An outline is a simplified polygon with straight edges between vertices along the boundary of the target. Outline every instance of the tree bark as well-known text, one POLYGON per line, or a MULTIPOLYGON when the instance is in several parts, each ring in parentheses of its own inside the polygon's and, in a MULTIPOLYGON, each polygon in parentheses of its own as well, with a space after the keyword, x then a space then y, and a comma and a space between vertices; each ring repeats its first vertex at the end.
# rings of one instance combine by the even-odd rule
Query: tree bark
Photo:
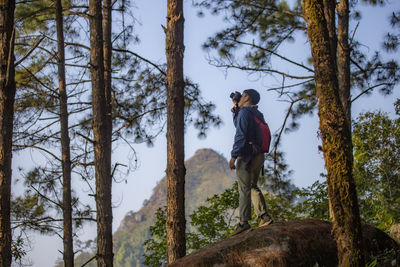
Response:
POLYGON ((109 128, 110 113, 108 112, 105 90, 103 43, 102 8, 101 1, 89 0, 90 36, 90 42, 91 46, 90 57, 90 66, 92 82, 92 97, 93 119, 94 149, 95 158, 96 194, 97 224, 97 260, 98 266, 113 266, 112 228, 112 224, 111 187, 112 183, 111 170, 111 140, 109 137, 109 128))
POLYGON ((350 57, 349 34, 349 0, 340 0, 337 7, 338 19, 337 33, 338 39, 338 44, 337 48, 338 54, 338 76, 339 94, 342 105, 348 121, 348 125, 351 132, 351 105, 350 82, 350 57))
POLYGON ((74 266, 73 237, 72 230, 72 214, 71 191, 71 170, 70 147, 70 141, 68 129, 69 128, 68 117, 68 111, 65 70, 65 52, 64 45, 63 22, 62 4, 60 0, 55 0, 56 12, 57 38, 58 52, 57 56, 60 102, 60 112, 61 134, 62 158, 63 184, 63 240, 64 252, 63 254, 64 266, 69 267, 74 266))
POLYGON ((104 39, 103 43, 104 63, 104 82, 105 92, 106 106, 107 122, 106 120, 107 125, 106 130, 107 128, 107 137, 111 142, 112 136, 112 100, 111 96, 112 78, 112 43, 112 5, 111 0, 103 0, 103 39, 104 39))
MULTIPOLYGON (((329 36, 330 49, 331 57, 333 61, 333 65, 337 74, 337 43, 336 26, 336 22, 335 15, 336 17, 335 8, 335 2, 330 0, 323 0, 324 8, 324 14, 326 22, 328 32, 329 36)), ((331 201, 329 199, 329 214, 330 218, 333 218, 333 213, 332 209, 333 209, 331 201)))
POLYGON ((183 0, 168 0, 167 15, 166 44, 167 70, 167 171, 167 219, 166 223, 167 237, 167 247, 168 263, 172 263, 186 254, 185 226, 184 193, 185 174, 184 157, 184 88, 183 65, 184 48, 183 37, 184 22, 183 11, 183 0))
POLYGON ((14 23, 15 0, 0 0, 0 266, 7 267, 11 265, 12 258, 11 251, 11 240, 12 242, 10 219, 10 206, 12 166, 11 167, 12 155, 13 116, 13 109, 16 89, 15 82, 14 59, 14 38, 15 34, 14 23))
POLYGON ((339 266, 365 266, 362 244, 361 224, 360 219, 355 185, 352 173, 352 156, 351 134, 343 108, 339 97, 337 77, 335 71, 334 61, 331 54, 329 35, 325 18, 323 0, 303 0, 303 12, 307 23, 308 35, 311 45, 312 54, 314 62, 315 76, 320 122, 320 129, 322 140, 325 163, 328 173, 328 193, 333 209, 333 230, 338 249, 338 254, 339 266))
POLYGON ((324 14, 326 22, 329 35, 330 48, 332 60, 335 67, 335 71, 337 71, 337 65, 336 61, 337 51, 337 42, 336 27, 335 10, 336 6, 335 5, 335 1, 327 0, 323 0, 324 6, 324 14))

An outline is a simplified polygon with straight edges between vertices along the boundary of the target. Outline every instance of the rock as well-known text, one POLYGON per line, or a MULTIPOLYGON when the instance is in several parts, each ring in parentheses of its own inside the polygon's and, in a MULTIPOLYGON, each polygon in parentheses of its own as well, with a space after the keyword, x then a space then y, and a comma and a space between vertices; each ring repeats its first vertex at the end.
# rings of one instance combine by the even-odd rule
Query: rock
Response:
MULTIPOLYGON (((332 223, 325 221, 310 219, 284 222, 277 222, 268 226, 256 228, 235 236, 227 238, 221 241, 195 251, 188 255, 169 265, 170 267, 185 266, 213 266, 217 267, 230 266, 250 266, 254 267, 269 266, 277 267, 284 266, 337 266, 337 251, 336 244, 331 233, 332 223)), ((375 228, 368 225, 363 225, 363 230, 364 246, 366 253, 368 263, 390 250, 394 252, 394 258, 400 264, 400 245, 383 232, 375 228)), ((392 266, 391 259, 388 263, 382 260, 375 266, 392 266)))
POLYGON ((395 224, 395 226, 394 224, 390 230, 390 236, 396 241, 400 244, 400 224, 395 224))

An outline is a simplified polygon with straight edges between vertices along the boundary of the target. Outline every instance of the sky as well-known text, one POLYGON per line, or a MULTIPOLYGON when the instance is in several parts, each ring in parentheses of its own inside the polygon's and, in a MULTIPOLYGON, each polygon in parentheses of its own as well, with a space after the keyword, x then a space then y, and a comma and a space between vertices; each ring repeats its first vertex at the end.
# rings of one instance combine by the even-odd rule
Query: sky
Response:
MULTIPOLYGON (((224 26, 220 18, 207 15, 203 18, 196 16, 197 10, 192 7, 191 0, 184 0, 185 33, 184 38, 185 46, 184 73, 200 85, 202 96, 216 104, 215 113, 222 117, 223 123, 219 128, 213 128, 208 131, 206 139, 199 139, 193 127, 188 127, 185 134, 185 158, 187 159, 194 155, 195 151, 202 148, 211 148, 229 159, 235 130, 231 120, 231 101, 229 97, 230 92, 253 88, 260 92, 261 98, 259 108, 263 113, 273 133, 279 130, 288 107, 288 103, 280 101, 276 93, 267 90, 279 84, 278 77, 265 76, 258 79, 243 72, 232 70, 225 72, 208 64, 207 54, 201 47, 205 40, 224 26)), ((166 146, 165 133, 161 133, 151 148, 142 143, 134 146, 139 162, 138 169, 127 176, 127 183, 118 183, 113 185, 113 219, 113 231, 117 229, 126 213, 139 210, 143 202, 150 197, 154 186, 165 176, 166 162, 166 146)), ((307 187, 320 178, 320 173, 324 172, 323 154, 318 151, 318 146, 321 142, 317 135, 318 129, 318 117, 314 115, 301 118, 299 130, 284 135, 281 141, 286 161, 293 172, 292 181, 297 187, 307 187)), ((132 12, 138 22, 133 26, 141 41, 131 49, 154 62, 161 63, 165 62, 165 35, 161 26, 166 24, 166 0, 135 0, 132 12)), ((373 51, 382 49, 380 41, 388 28, 388 16, 395 10, 400 10, 400 1, 390 0, 391 6, 386 8, 372 7, 362 9, 363 20, 357 28, 356 37, 367 45, 365 49, 373 51)), ((33 250, 27 254, 34 266, 53 266, 56 259, 61 257, 62 241, 56 237, 31 236, 33 250)), ((393 105, 395 99, 400 98, 400 91, 398 87, 391 96, 385 97, 376 93, 355 102, 352 107, 353 119, 361 112, 380 109, 390 114, 394 114, 393 105)), ((305 59, 310 53, 309 45, 304 37, 295 43, 285 46, 282 51, 285 56, 305 59)), ((13 167, 23 166, 34 160, 29 153, 20 153, 13 157, 13 167)), ((113 161, 126 161, 130 153, 127 147, 120 145, 113 151, 113 161)), ((95 234, 95 224, 90 224, 79 233, 82 239, 93 239, 95 234)), ((76 191, 79 192, 79 183, 72 181, 76 191)), ((398 58, 398 53, 391 55, 398 58)), ((351 25, 351 32, 355 26, 351 25)))

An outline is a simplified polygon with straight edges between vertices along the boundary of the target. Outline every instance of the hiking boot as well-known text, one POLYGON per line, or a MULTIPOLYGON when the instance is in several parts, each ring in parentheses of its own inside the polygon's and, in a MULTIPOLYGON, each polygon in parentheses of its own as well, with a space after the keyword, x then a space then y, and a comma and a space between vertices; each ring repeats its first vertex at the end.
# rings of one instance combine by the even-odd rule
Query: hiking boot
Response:
POLYGON ((250 224, 248 223, 243 224, 239 223, 236 228, 234 232, 230 235, 232 236, 236 235, 245 231, 251 228, 250 224))
POLYGON ((266 216, 263 216, 260 218, 259 227, 266 226, 272 224, 273 222, 272 218, 268 215, 264 215, 266 216))

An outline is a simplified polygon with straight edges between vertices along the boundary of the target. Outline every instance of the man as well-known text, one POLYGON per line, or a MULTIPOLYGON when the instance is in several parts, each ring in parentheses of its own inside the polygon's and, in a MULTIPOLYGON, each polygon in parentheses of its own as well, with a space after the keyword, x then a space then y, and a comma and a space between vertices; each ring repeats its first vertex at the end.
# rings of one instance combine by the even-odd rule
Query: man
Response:
POLYGON ((229 164, 231 169, 236 169, 239 187, 239 205, 240 221, 232 235, 238 234, 250 228, 249 220, 251 220, 251 200, 253 203, 255 212, 260 220, 259 226, 265 226, 271 224, 273 221, 267 212, 265 200, 263 195, 257 184, 261 169, 264 163, 264 153, 254 155, 251 143, 256 142, 256 131, 255 127, 259 127, 254 120, 254 116, 263 121, 263 114, 259 111, 257 105, 260 99, 259 93, 253 89, 246 89, 242 94, 238 103, 233 99, 235 106, 232 110, 234 113, 234 122, 236 129, 233 148, 231 154, 231 159, 229 164))

